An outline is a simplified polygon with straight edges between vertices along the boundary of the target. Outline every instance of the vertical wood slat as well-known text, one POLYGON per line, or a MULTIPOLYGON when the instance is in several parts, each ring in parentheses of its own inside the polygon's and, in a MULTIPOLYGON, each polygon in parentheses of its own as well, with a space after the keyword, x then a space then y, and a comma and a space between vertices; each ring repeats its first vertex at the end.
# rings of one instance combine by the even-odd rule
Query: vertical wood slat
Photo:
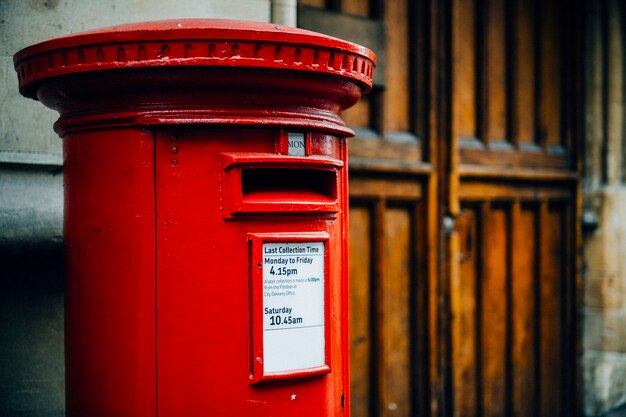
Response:
POLYGON ((352 203, 350 222, 350 266, 351 414, 357 416, 412 416, 418 410, 423 413, 431 407, 428 398, 428 380, 429 362, 424 355, 428 355, 427 338, 428 326, 424 321, 427 316, 427 287, 416 279, 427 267, 418 261, 426 243, 418 237, 424 226, 418 215, 424 208, 422 204, 402 202, 399 206, 381 197, 367 203, 359 200, 352 203))
POLYGON ((534 108, 535 104, 534 89, 535 82, 534 73, 534 46, 535 42, 534 35, 534 0, 516 0, 515 5, 514 45, 513 58, 513 96, 512 139, 515 144, 533 144, 535 132, 534 108))
POLYGON ((559 12, 556 0, 547 0, 537 3, 540 9, 540 36, 539 40, 540 54, 540 73, 541 78, 539 104, 539 123, 540 145, 545 146, 562 146, 561 123, 561 82, 562 78, 560 64, 560 57, 561 45, 559 12))
POLYGON ((540 242, 541 246, 540 259, 540 284, 539 289, 540 303, 539 324, 540 349, 541 353, 539 369, 540 391, 540 416, 560 416, 561 355, 562 351, 561 346, 562 325, 561 318, 561 283, 563 256, 562 238, 563 234, 563 213, 550 208, 547 202, 542 202, 540 208, 540 227, 541 233, 540 242))
POLYGON ((374 267, 373 293, 375 298, 373 307, 375 312, 373 319, 376 346, 375 355, 375 363, 373 379, 375 384, 373 388, 372 397, 372 407, 371 414, 377 417, 381 415, 381 410, 385 400, 383 391, 381 385, 384 383, 382 374, 385 364, 382 358, 385 352, 382 342, 384 335, 381 330, 382 325, 384 322, 384 307, 383 298, 384 292, 383 283, 385 271, 386 261, 384 257, 386 244, 386 211, 387 201, 383 198, 379 198, 376 202, 374 213, 374 232, 375 236, 373 257, 374 267))
POLYGON ((457 219, 458 236, 452 236, 451 243, 461 260, 458 273, 451 272, 452 346, 455 416, 528 415, 559 416, 562 411, 562 387, 568 385, 563 366, 568 357, 562 341, 572 336, 564 319, 566 301, 564 274, 571 273, 567 266, 571 235, 565 225, 569 218, 567 205, 563 202, 521 203, 517 201, 504 205, 483 202, 475 226, 465 208, 457 219), (476 254, 466 248, 473 246, 463 241, 469 239, 477 244, 476 254), (479 234, 477 240, 472 237, 476 230, 479 234), (477 344, 478 355, 472 353, 477 344))
MULTIPOLYGON (((410 1, 408 13, 410 17, 409 34, 410 58, 409 65, 410 103, 409 107, 410 113, 409 128, 415 135, 423 140, 427 139, 426 137, 427 129, 426 122, 428 117, 426 99, 429 97, 427 93, 429 86, 427 83, 430 77, 428 61, 430 46, 428 39, 427 31, 432 23, 429 20, 429 5, 427 1, 410 1)), ((424 148, 428 150, 428 145, 426 142, 424 148)))
POLYGON ((476 114, 476 73, 475 34, 476 30, 475 21, 475 10, 472 2, 463 0, 453 0, 452 13, 452 41, 453 45, 452 72, 453 80, 452 95, 456 110, 453 117, 457 137, 472 138, 477 137, 476 114))
POLYGON ((494 207, 484 203, 483 210, 483 251, 482 255, 484 268, 482 272, 480 289, 482 293, 480 322, 481 330, 481 359, 483 384, 482 409, 482 416, 501 416, 506 415, 506 362, 507 348, 506 344, 507 302, 506 284, 507 280, 507 263, 509 220, 507 211, 500 207, 494 207))
POLYGON ((536 225, 537 219, 536 211, 530 206, 522 206, 520 202, 514 202, 512 210, 512 254, 511 313, 513 318, 512 325, 512 373, 511 382, 513 415, 519 417, 535 415, 534 405, 536 401, 534 397, 536 380, 534 372, 536 359, 534 353, 535 345, 535 297, 536 271, 537 229, 536 225))
POLYGON ((482 139, 488 142, 493 140, 502 141, 506 139, 506 113, 507 109, 506 102, 506 94, 507 90, 505 70, 506 66, 505 59, 506 41, 505 26, 505 13, 504 0, 484 0, 487 6, 485 31, 481 40, 484 44, 484 71, 480 71, 483 78, 485 96, 480 104, 488 110, 481 115, 486 118, 479 123, 483 126, 482 139))
POLYGON ((562 296, 561 307, 561 343, 562 359, 561 386, 560 390, 562 403, 561 415, 568 416, 574 415, 581 407, 578 382, 581 376, 578 367, 571 365, 578 363, 577 358, 580 346, 573 341, 577 340, 577 332, 576 325, 578 306, 581 305, 577 290, 580 270, 574 248, 579 247, 581 230, 575 225, 580 224, 580 218, 575 217, 577 210, 566 203, 562 207, 562 218, 561 222, 563 230, 561 245, 561 251, 566 254, 561 258, 561 292, 562 296), (563 246, 563 242, 572 242, 572 244, 563 246), (566 393, 575 393, 574 399, 566 393), (573 242, 577 242, 574 246, 573 242))
MULTIPOLYGON (((574 71, 563 63, 563 43, 568 41, 566 36, 562 36, 562 21, 558 0, 547 0, 543 2, 532 0, 477 0, 469 1, 453 0, 454 8, 452 12, 453 56, 452 80, 453 88, 455 135, 461 138, 478 138, 485 143, 507 141, 515 145, 540 145, 545 154, 567 159, 572 136, 562 123, 569 123, 564 112, 569 104, 563 102, 563 93, 568 82, 563 70, 574 71)), ((521 146, 522 151, 531 150, 526 146, 521 146)), ((469 142, 467 148, 477 144, 469 142)))
POLYGON ((370 212, 367 208, 359 207, 352 207, 350 213, 350 258, 349 263, 350 273, 350 316, 351 392, 351 415, 366 417, 370 416, 371 375, 372 363, 371 355, 373 342, 371 333, 372 325, 370 320, 372 303, 371 272, 372 268, 371 257, 372 247, 371 234, 372 221, 370 212))
POLYGON ((454 392, 455 416, 460 417, 468 417, 475 416, 477 411, 477 330, 477 311, 476 300, 477 279, 479 268, 477 257, 477 250, 479 243, 477 239, 477 221, 474 209, 465 208, 457 218, 456 232, 450 237, 453 255, 460 258, 458 270, 451 273, 452 349, 453 366, 452 373, 454 392))
POLYGON ((384 213, 384 245, 383 250, 384 268, 383 273, 379 276, 378 291, 380 310, 378 326, 380 351, 379 358, 379 416, 411 416, 411 357, 409 336, 411 332, 410 306, 409 306, 411 283, 411 237, 412 213, 407 209, 386 207, 384 213))
POLYGON ((387 77, 387 87, 384 94, 382 114, 383 118, 383 128, 385 132, 407 132, 410 127, 410 79, 412 75, 409 70, 410 57, 409 28, 409 0, 396 0, 385 2, 384 18, 388 28, 386 45, 387 63, 386 73, 387 77))
POLYGON ((429 287, 428 283, 430 263, 427 256, 428 241, 425 235, 428 231, 427 208, 420 200, 414 204, 410 210, 413 221, 411 229, 411 245, 409 257, 411 265, 410 307, 412 333, 410 337, 410 351, 412 364, 411 369, 411 403, 412 415, 425 416, 430 415, 431 403, 429 396, 430 390, 429 370, 430 364, 429 333, 429 287))
MULTIPOLYGON (((438 116, 451 107, 440 98, 447 97, 447 89, 439 90, 440 81, 434 75, 439 71, 439 62, 432 50, 439 50, 438 45, 444 44, 447 38, 440 29, 447 6, 436 2, 424 2, 421 22, 428 22, 418 26, 423 28, 421 41, 424 46, 418 45, 423 54, 423 66, 424 82, 421 90, 424 95, 423 103, 422 120, 423 132, 419 132, 426 141, 425 155, 424 160, 430 162, 433 168, 433 172, 425 183, 426 190, 425 243, 426 248, 422 259, 427 260, 424 277, 428 291, 424 296, 427 314, 427 344, 429 352, 427 359, 429 370, 423 375, 428 382, 428 398, 424 405, 429 411, 423 416, 436 416, 446 409, 443 405, 443 395, 446 384, 440 371, 443 367, 445 342, 439 336, 440 323, 443 316, 439 300, 443 289, 440 271, 439 251, 446 247, 440 244, 440 228, 439 221, 441 210, 438 196, 443 192, 442 183, 437 173, 440 168, 440 160, 445 154, 441 151, 446 148, 435 139, 443 129, 444 123, 437 124, 438 116)), ((419 106, 415 106, 415 111, 419 111, 419 106)), ((446 122, 445 131, 449 129, 446 122)))

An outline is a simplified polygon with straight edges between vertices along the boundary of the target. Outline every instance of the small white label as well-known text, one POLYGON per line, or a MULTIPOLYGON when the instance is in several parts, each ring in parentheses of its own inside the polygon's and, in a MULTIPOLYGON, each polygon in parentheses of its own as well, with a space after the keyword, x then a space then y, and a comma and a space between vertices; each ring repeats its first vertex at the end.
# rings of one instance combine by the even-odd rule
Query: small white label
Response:
POLYGON ((325 366, 324 275, 324 242, 307 242, 303 243, 263 243, 263 341, 264 373, 285 372, 325 366))
POLYGON ((304 133, 295 133, 291 132, 293 133, 288 133, 288 155, 293 156, 306 156, 305 149, 305 137, 304 133))

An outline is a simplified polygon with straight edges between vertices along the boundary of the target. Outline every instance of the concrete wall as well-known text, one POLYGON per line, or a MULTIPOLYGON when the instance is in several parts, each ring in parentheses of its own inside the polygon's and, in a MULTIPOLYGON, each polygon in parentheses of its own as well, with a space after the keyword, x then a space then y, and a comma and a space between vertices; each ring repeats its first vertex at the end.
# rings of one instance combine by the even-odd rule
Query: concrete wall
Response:
MULTIPOLYGON (((270 0, 56 0, 0 0, 0 393, 0 416, 64 416, 63 302, 62 195, 62 162, 61 141, 51 128, 58 115, 39 103, 19 96, 17 88, 17 79, 12 62, 12 55, 23 47, 54 37, 94 28, 138 21, 178 18, 214 17, 264 21, 270 21, 270 0)), ((289 13, 282 10, 282 15, 288 18, 289 13)))
POLYGON ((241 0, 233 1, 211 0, 99 0, 3 0, 0 9, 0 59, 1 65, 0 104, 0 161, 21 156, 15 156, 15 152, 43 153, 60 163, 60 142, 50 128, 57 115, 32 101, 22 99, 17 92, 17 84, 12 62, 12 55, 23 47, 55 37, 99 27, 139 21, 180 18, 210 17, 270 21, 270 0, 241 0))

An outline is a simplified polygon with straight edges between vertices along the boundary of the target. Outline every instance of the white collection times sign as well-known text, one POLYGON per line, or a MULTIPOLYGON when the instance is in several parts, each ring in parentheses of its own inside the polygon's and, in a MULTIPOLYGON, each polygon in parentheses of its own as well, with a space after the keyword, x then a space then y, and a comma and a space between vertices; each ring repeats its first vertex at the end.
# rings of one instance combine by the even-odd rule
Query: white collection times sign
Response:
POLYGON ((263 259, 263 340, 264 374, 294 371, 325 366, 324 276, 324 266, 325 253, 324 242, 300 242, 296 243, 264 243, 262 251, 263 259))

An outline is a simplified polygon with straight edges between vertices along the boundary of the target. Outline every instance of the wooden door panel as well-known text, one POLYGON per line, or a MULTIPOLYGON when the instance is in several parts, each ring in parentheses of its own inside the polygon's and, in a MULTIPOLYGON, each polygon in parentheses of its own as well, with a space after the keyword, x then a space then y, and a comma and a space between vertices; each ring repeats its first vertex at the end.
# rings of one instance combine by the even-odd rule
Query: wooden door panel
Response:
POLYGON ((373 374, 372 370, 374 342, 373 338, 372 325, 373 288, 372 281, 372 247, 374 243, 372 239, 373 233, 372 210, 366 206, 352 206, 350 214, 349 224, 350 230, 349 252, 351 255, 349 264, 350 272, 350 325, 351 385, 351 411, 353 415, 366 417, 370 416, 373 374))
POLYGON ((561 93, 563 76, 560 63, 561 40, 560 25, 560 15, 557 1, 552 1, 539 2, 540 26, 540 82, 537 100, 539 105, 538 124, 538 133, 539 145, 544 149, 549 150, 553 153, 568 151, 569 147, 561 130, 561 93))
POLYGON ((476 88, 476 68, 477 64, 476 47, 476 37, 477 27, 475 15, 475 5, 469 1, 456 1, 452 10, 452 26, 453 30, 452 41, 452 46, 454 50, 454 81, 452 89, 455 104, 460 111, 454 111, 453 122, 456 128, 456 133, 461 140, 477 140, 478 136, 476 121, 477 121, 476 108, 477 99, 476 88))
POLYGON ((480 314, 479 318, 480 322, 480 355, 482 387, 480 410, 484 416, 505 416, 507 403, 506 393, 507 351, 507 327, 509 319, 507 312, 509 300, 507 296, 509 243, 509 212, 508 207, 484 203, 481 207, 481 231, 479 251, 481 255, 482 268, 477 297, 480 314))
POLYGON ((458 242, 448 255, 459 260, 459 268, 451 268, 451 298, 452 328, 451 351, 453 414, 461 416, 550 416, 571 415, 574 409, 565 398, 564 391, 572 391, 575 366, 572 312, 575 287, 574 263, 577 173, 573 100, 564 94, 574 92, 576 69, 566 47, 565 39, 575 40, 576 27, 567 6, 557 1, 509 0, 452 0, 452 134, 449 207, 454 211, 456 198, 460 199, 461 213, 456 213, 456 230, 449 239, 458 242))
POLYGON ((412 233, 413 213, 405 208, 389 207, 379 207, 379 216, 383 217, 382 231, 383 257, 378 275, 377 294, 379 301, 377 319, 377 325, 379 332, 379 355, 378 359, 379 377, 379 416, 411 416, 411 351, 411 326, 412 322, 410 314, 412 267, 412 233))
POLYGON ((481 77, 478 81, 481 106, 478 107, 479 132, 479 136, 490 142, 506 142, 507 138, 506 101, 507 52, 506 45, 507 37, 506 30, 508 30, 504 0, 490 0, 486 9, 477 15, 486 22, 479 21, 479 29, 484 28, 485 33, 480 33, 483 42, 477 56, 482 57, 482 66, 481 77))
POLYGON ((456 388, 453 392, 453 398, 455 410, 454 415, 460 417, 468 417, 476 415, 479 397, 478 344, 479 331, 478 329, 477 290, 480 260, 476 253, 478 233, 478 218, 480 211, 475 207, 463 209, 458 217, 456 226, 459 233, 454 233, 451 237, 456 251, 459 255, 459 265, 457 270, 451 274, 451 326, 452 350, 451 354, 454 359, 452 366, 452 385, 456 388))
POLYGON ((452 68, 453 88, 453 121, 458 139, 460 162, 465 164, 562 169, 575 169, 573 156, 575 152, 563 126, 564 108, 563 96, 566 77, 563 65, 565 37, 561 26, 563 18, 557 0, 537 2, 529 0, 506 1, 502 0, 478 1, 453 0, 452 15, 452 34, 453 56, 452 68))
POLYGON ((562 388, 569 385, 563 374, 564 358, 572 358, 563 341, 567 324, 562 317, 567 305, 564 287, 568 281, 568 266, 573 252, 569 232, 573 200, 506 200, 465 202, 456 226, 460 263, 460 267, 451 282, 452 337, 452 362, 455 405, 455 416, 561 416, 562 388))
POLYGON ((513 9, 516 19, 511 23, 516 49, 508 54, 509 60, 512 89, 510 132, 512 142, 523 149, 532 149, 536 144, 534 119, 535 111, 535 89, 533 88, 535 81, 535 54, 536 36, 534 28, 534 0, 519 0, 514 4, 513 9))
POLYGON ((344 37, 374 40, 381 58, 374 90, 342 116, 356 133, 349 146, 350 165, 351 407, 353 416, 573 416, 577 399, 569 399, 576 377, 574 312, 576 295, 575 262, 578 168, 576 86, 580 0, 570 3, 557 0, 386 0, 299 0, 302 5, 315 6, 329 30, 341 29, 344 37))
POLYGON ((424 396, 418 392, 416 369, 420 367, 418 353, 426 340, 418 337, 419 321, 426 319, 416 305, 419 282, 425 278, 420 272, 420 255, 418 242, 424 239, 420 232, 424 226, 424 207, 418 200, 374 198, 353 195, 350 220, 351 308, 351 392, 352 414, 356 416, 411 416, 421 406, 416 399, 424 396))
POLYGON ((540 323, 538 336, 540 349, 539 359, 540 397, 540 416, 560 416, 560 394, 563 374, 561 369, 563 353, 562 348, 563 327, 562 319, 563 303, 562 289, 564 256, 572 253, 571 249, 563 244, 565 236, 564 231, 565 214, 563 207, 559 205, 550 205, 544 202, 540 207, 539 213, 540 219, 540 250, 539 319, 540 323))
POLYGON ((356 137, 351 143, 350 156, 353 160, 371 164, 383 163, 404 166, 419 166, 425 163, 429 148, 426 125, 428 119, 426 114, 427 76, 423 68, 427 60, 425 41, 427 14, 426 3, 406 0, 379 1, 335 0, 324 2, 313 0, 303 0, 299 11, 300 21, 305 29, 322 31, 372 48, 377 55, 378 61, 374 74, 374 89, 353 107, 343 112, 342 117, 356 132, 356 137), (322 2, 325 9, 319 10, 322 2), (313 10, 310 6, 319 7, 313 10))
POLYGON ((410 68, 411 51, 410 47, 411 40, 409 36, 409 20, 411 16, 409 12, 409 0, 394 0, 386 3, 384 19, 388 29, 385 52, 388 63, 386 70, 386 87, 382 99, 383 104, 382 109, 383 122, 381 127, 382 133, 399 133, 404 132, 409 133, 411 129, 410 98, 411 91, 410 86, 411 81, 410 68))
POLYGON ((511 399, 513 403, 513 415, 521 417, 535 415, 537 377, 535 364, 538 357, 535 336, 538 319, 537 310, 539 303, 536 296, 536 291, 538 283, 535 278, 537 274, 538 250, 541 244, 537 240, 539 229, 539 221, 536 204, 514 201, 511 211, 512 231, 511 286, 512 339, 511 356, 512 360, 511 399))

